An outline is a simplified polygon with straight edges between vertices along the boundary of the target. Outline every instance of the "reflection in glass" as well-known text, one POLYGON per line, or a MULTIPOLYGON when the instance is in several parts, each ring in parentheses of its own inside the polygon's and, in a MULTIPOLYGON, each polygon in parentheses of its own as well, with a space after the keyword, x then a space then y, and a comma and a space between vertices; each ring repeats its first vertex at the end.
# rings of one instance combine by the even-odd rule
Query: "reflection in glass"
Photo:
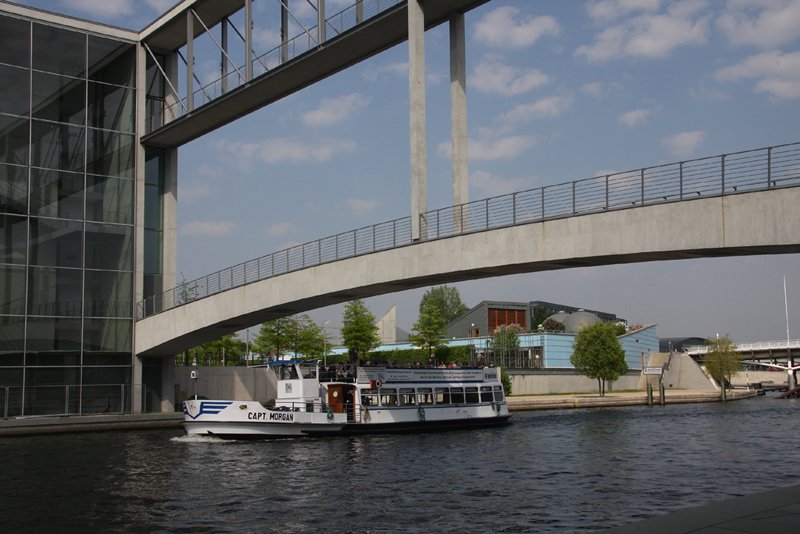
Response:
POLYGON ((31 353, 48 353, 62 354, 71 358, 80 354, 80 344, 81 320, 77 318, 51 318, 29 317, 27 321, 26 337, 29 366, 30 362, 31 353))
POLYGON ((87 152, 87 172, 95 174, 133 178, 134 151, 134 135, 116 133, 102 130, 89 129, 89 144, 87 152))
POLYGON ((107 224, 86 223, 86 254, 85 267, 91 269, 126 270, 132 270, 133 234, 133 227, 107 224))
POLYGON ((88 317, 132 317, 132 297, 133 289, 131 272, 99 271, 85 270, 85 277, 84 315, 88 317))
POLYGON ((127 224, 133 224, 133 190, 134 182, 128 179, 87 175, 86 218, 89 220, 127 224))
POLYGON ((38 70, 76 77, 81 77, 85 74, 86 35, 72 31, 33 23, 33 68, 38 70))
POLYGON ((85 351, 120 352, 132 350, 132 320, 128 319, 84 319, 84 338, 83 347, 85 351))
POLYGON ((81 127, 45 122, 34 120, 32 124, 31 144, 32 148, 31 164, 37 167, 84 172, 84 146, 85 128, 81 127))
POLYGON ((162 232, 154 230, 145 230, 144 270, 145 273, 152 274, 160 274, 162 271, 162 232))
POLYGON ((28 115, 30 108, 29 96, 30 76, 30 71, 22 68, 0 65, 0 112, 18 115, 28 115))
POLYGON ((83 224, 79 222, 52 220, 36 218, 30 218, 30 263, 36 265, 70 267, 81 267, 82 235, 83 224))
POLYGON ((20 214, 27 214, 28 169, 26 167, 0 164, 0 212, 20 214))
POLYGON ((86 84, 84 80, 33 71, 32 77, 32 116, 35 118, 79 125, 84 125, 86 114, 86 84))
POLYGON ((83 219, 83 202, 84 175, 60 171, 51 171, 36 169, 31 170, 31 203, 30 210, 32 215, 74 219, 83 219))
POLYGON ((23 315, 25 312, 25 266, 0 265, 0 314, 23 315))
POLYGON ((0 16, 0 33, 3 39, 3 45, 0 49, 0 62, 25 67, 29 67, 30 53, 30 23, 16 18, 0 16))
POLYGON ((135 48, 132 44, 128 44, 100 37, 89 35, 88 42, 88 76, 90 80, 125 86, 134 86, 133 80, 135 60, 135 48))
POLYGON ((13 117, 5 115, 0 115, 0 163, 10 163, 20 165, 28 165, 29 148, 28 137, 30 120, 23 118, 13 117))
POLYGON ((145 194, 144 227, 148 229, 160 230, 163 226, 162 191, 161 188, 151 185, 145 185, 145 194))
MULTIPOLYGON (((23 365, 24 331, 24 317, 0 316, 0 367, 7 366, 14 366, 23 365)), ((2 380, 0 378, 0 385, 5 385, 2 380)))
POLYGON ((28 315, 64 316, 80 316, 82 307, 81 298, 81 271, 74 269, 61 269, 44 267, 30 267, 29 273, 28 300, 28 315))
POLYGON ((133 132, 135 123, 133 89, 91 82, 89 86, 89 98, 88 102, 89 118, 89 126, 97 128, 126 132, 133 132))
POLYGON ((0 215, 0 263, 7 263, 24 264, 26 261, 26 250, 27 226, 25 217, 9 215, 0 215))

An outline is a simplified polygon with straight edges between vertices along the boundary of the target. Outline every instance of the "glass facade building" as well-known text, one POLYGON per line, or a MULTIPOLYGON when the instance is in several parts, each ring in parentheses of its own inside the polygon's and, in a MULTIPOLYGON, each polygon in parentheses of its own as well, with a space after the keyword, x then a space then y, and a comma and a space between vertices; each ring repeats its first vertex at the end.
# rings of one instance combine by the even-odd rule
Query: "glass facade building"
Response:
POLYGON ((106 35, 85 23, 70 25, 0 11, 0 416, 131 411, 133 360, 133 325, 135 294, 136 185, 138 153, 136 106, 137 42, 106 35))

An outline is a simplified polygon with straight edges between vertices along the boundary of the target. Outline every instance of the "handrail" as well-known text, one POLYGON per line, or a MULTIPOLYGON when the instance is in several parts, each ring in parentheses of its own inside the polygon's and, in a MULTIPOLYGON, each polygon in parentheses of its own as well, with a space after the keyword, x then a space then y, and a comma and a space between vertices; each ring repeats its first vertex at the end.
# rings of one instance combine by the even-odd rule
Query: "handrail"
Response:
MULTIPOLYGON (((535 188, 426 212, 420 215, 421 242, 512 226, 577 216, 697 199, 800 186, 800 142, 683 161, 535 188)), ((353 257, 413 244, 410 217, 403 217, 323 238, 250 260, 182 284, 138 303, 136 314, 138 320, 229 289, 302 269, 353 257)))
MULTIPOLYGON (((747 352, 762 351, 782 349, 800 349, 800 339, 795 339, 791 340, 781 340, 735 344, 733 349, 738 352, 747 352)), ((685 351, 691 354, 705 354, 709 352, 709 346, 705 345, 688 346, 685 351)))

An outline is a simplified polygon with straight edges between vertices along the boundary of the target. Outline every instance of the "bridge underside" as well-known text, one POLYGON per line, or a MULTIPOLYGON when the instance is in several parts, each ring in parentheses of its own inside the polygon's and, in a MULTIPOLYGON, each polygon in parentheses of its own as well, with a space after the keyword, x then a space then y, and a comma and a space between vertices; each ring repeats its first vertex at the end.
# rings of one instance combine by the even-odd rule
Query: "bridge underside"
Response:
POLYGON ((321 265, 256 282, 178 307, 138 322, 136 328, 136 350, 139 355, 170 355, 265 321, 355 299, 439 284, 514 274, 583 267, 666 260, 794 253, 800 251, 800 187, 673 203, 539 222, 420 243, 321 265))

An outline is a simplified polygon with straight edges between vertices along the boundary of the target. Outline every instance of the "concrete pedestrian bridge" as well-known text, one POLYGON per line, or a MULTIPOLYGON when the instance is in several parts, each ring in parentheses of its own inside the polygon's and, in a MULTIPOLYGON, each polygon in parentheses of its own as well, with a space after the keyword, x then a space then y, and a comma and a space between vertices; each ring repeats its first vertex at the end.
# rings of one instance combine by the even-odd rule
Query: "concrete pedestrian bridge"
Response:
POLYGON ((271 319, 356 299, 437 284, 522 273, 580 267, 663 260, 800 252, 800 142, 647 168, 533 189, 422 213, 419 219, 420 239, 412 239, 410 216, 327 237, 248 261, 182 285, 138 304, 135 349, 138 355, 169 355, 271 319))

